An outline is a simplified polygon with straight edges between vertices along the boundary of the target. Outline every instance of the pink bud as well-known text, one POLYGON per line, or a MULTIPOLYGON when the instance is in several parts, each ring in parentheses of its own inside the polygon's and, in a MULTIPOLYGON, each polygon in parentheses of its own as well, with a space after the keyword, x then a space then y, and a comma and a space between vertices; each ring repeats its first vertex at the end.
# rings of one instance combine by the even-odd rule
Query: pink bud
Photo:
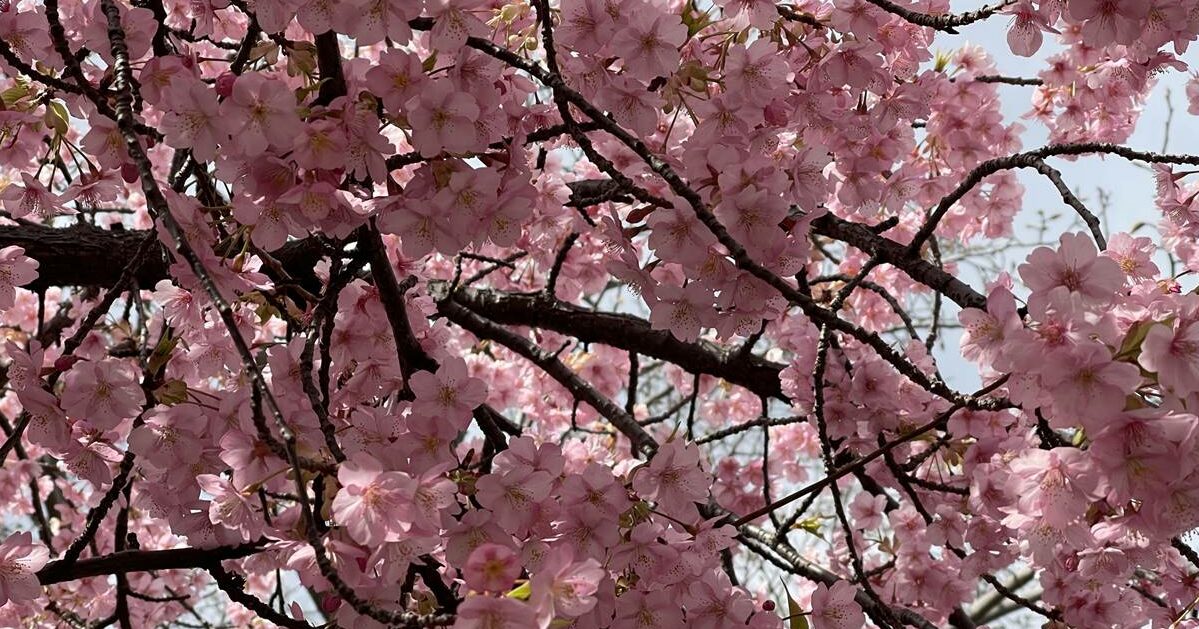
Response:
POLYGON ((326 593, 322 598, 320 603, 321 609, 326 614, 334 612, 339 609, 342 603, 342 599, 337 595, 330 593, 326 593))
POLYGON ((762 603, 762 607, 763 611, 770 612, 775 610, 777 604, 772 600, 767 600, 762 603))
POLYGON ((133 184, 137 182, 139 178, 139 174, 135 165, 131 163, 126 163, 121 166, 120 170, 122 178, 126 183, 133 184))
POLYGON ((56 359, 54 363, 54 368, 56 371, 63 372, 68 370, 77 362, 82 358, 72 355, 62 356, 56 359))
POLYGON ((224 72, 216 78, 215 89, 218 95, 222 98, 227 98, 231 96, 233 87, 236 80, 237 76, 230 72, 224 72))

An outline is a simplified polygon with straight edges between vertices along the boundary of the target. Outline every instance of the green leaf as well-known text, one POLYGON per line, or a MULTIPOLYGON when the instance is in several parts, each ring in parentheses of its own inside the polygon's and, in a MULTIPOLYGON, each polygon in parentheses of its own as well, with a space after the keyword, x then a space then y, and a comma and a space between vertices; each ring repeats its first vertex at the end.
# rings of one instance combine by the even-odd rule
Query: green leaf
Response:
POLYGON ((817 516, 803 518, 797 523, 797 527, 816 536, 821 536, 821 518, 817 516))
POLYGON ((433 70, 436 66, 436 62, 438 56, 435 50, 429 57, 422 61, 422 68, 425 72, 429 72, 433 70))
POLYGON ((951 61, 949 54, 938 51, 935 54, 934 71, 939 73, 945 71, 951 61))
POLYGON ((784 580, 782 583, 786 596, 788 607, 788 617, 790 629, 808 629, 808 622, 802 609, 794 598, 790 595, 789 588, 788 589, 784 580))
POLYGON ((70 116, 65 106, 60 101, 50 101, 47 105, 43 120, 47 127, 54 129, 59 135, 65 135, 68 129, 70 116))
POLYGON ((1158 322, 1150 320, 1148 321, 1140 321, 1134 324, 1129 330, 1121 345, 1121 346, 1115 357, 1116 360, 1134 358, 1139 355, 1141 347, 1148 333, 1154 325, 1158 325, 1158 322))
POLYGON ((529 581, 526 581, 509 592, 505 595, 510 598, 526 601, 531 597, 531 585, 529 581))
POLYGON ((9 107, 30 95, 30 89, 25 85, 18 83, 0 93, 0 97, 6 107, 9 107))
POLYGON ((187 400, 187 386, 185 382, 175 379, 165 383, 154 391, 154 395, 158 402, 168 406, 172 406, 183 402, 187 400))
POLYGON ((157 375, 170 359, 174 348, 178 345, 179 339, 173 338, 169 335, 164 335, 152 352, 148 362, 148 369, 151 374, 157 375))

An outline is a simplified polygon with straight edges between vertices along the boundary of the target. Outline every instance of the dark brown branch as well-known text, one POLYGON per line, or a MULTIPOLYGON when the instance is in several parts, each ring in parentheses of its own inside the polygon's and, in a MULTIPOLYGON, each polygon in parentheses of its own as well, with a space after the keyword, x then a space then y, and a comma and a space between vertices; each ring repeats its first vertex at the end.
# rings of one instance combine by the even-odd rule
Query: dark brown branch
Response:
POLYGON ((975 81, 986 83, 992 83, 1019 86, 1038 86, 1043 85, 1043 80, 1038 78, 1014 77, 999 75, 981 75, 974 77, 975 81))
POLYGON ((1100 251, 1106 249, 1106 242, 1100 221, 1070 189, 1063 180, 1061 172, 1040 159, 1033 161, 1033 168, 1050 180, 1057 190, 1063 201, 1073 209, 1085 223, 1092 234, 1100 251))
POLYGON ((265 539, 255 542, 233 546, 222 546, 214 548, 182 548, 162 550, 128 550, 92 558, 81 559, 72 563, 62 560, 51 561, 36 574, 42 586, 98 576, 164 570, 192 569, 206 566, 216 561, 242 558, 264 551, 265 539))
MULTIPOLYGON (((690 372, 712 375, 749 390, 760 396, 784 399, 778 375, 785 366, 752 355, 740 357, 734 352, 704 340, 693 343, 679 342, 668 330, 654 330, 647 321, 630 315, 613 313, 595 312, 541 295, 513 294, 484 290, 460 289, 454 293, 454 300, 489 320, 501 325, 521 325, 550 330, 571 336, 584 343, 598 343, 621 349, 636 351, 643 355, 677 364, 690 372)), ((446 282, 430 282, 429 292, 441 303, 448 303, 446 282)))
POLYGON ((241 576, 227 571, 216 560, 204 567, 212 576, 220 589, 233 601, 240 604, 255 613, 260 617, 276 625, 290 629, 311 629, 312 625, 302 620, 295 619, 277 611, 251 594, 245 591, 245 581, 241 576))
MULTIPOLYGON (((78 224, 70 227, 58 228, 35 225, 0 226, 0 247, 14 245, 24 247, 27 256, 39 261, 39 278, 25 288, 32 290, 50 286, 114 286, 120 278, 124 265, 133 258, 148 231, 105 230, 88 224, 78 224)), ((307 286, 317 281, 312 270, 321 256, 321 245, 317 239, 310 238, 289 243, 271 253, 294 277, 307 286)), ((170 257, 165 247, 158 245, 148 252, 143 263, 133 276, 139 288, 153 288, 158 281, 169 278, 170 257)))
POLYGON ((580 400, 593 407, 618 430, 628 438, 639 455, 648 456, 657 450, 657 442, 625 410, 598 392, 555 356, 539 348, 527 339, 480 316, 461 303, 451 297, 439 303, 439 310, 452 322, 480 338, 496 341, 539 367, 580 400))
POLYGON ((1014 2, 1014 0, 1008 0, 992 5, 985 6, 977 10, 958 14, 949 14, 935 15, 913 11, 888 0, 867 0, 871 3, 888 12, 899 16, 909 22, 952 34, 957 34, 957 27, 968 25, 988 18, 1014 2))
POLYGON ((328 105, 336 98, 346 94, 347 87, 341 64, 341 55, 337 32, 327 31, 315 37, 318 67, 322 81, 315 105, 328 105))

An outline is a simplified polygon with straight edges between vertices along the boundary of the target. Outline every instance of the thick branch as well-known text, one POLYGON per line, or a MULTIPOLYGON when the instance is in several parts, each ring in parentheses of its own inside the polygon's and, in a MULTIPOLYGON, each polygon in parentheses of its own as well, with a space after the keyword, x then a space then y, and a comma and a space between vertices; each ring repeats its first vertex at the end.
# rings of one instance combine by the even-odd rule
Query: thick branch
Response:
MULTIPOLYGON (((539 295, 510 294, 484 290, 458 289, 453 299, 492 322, 505 325, 522 325, 550 330, 571 336, 584 343, 598 343, 626 350, 634 350, 644 355, 674 363, 690 372, 713 375, 763 396, 784 399, 779 382, 779 372, 786 366, 749 355, 743 357, 709 342, 682 343, 665 330, 653 330, 645 320, 626 314, 595 312, 539 295)), ((448 303, 445 282, 430 282, 430 293, 442 304, 448 303)))
POLYGON ((70 562, 60 560, 50 562, 37 573, 40 584, 46 585, 105 575, 164 570, 191 569, 210 565, 214 562, 246 557, 263 551, 265 542, 260 541, 236 546, 223 546, 205 549, 195 548, 182 548, 162 550, 133 550, 117 552, 102 556, 70 562))
MULTIPOLYGON (((39 262, 39 278, 27 287, 32 290, 48 286, 114 286, 121 275, 123 266, 133 258, 147 231, 104 230, 88 224, 79 224, 65 229, 36 225, 0 226, 0 247, 15 245, 23 247, 27 255, 39 262)), ((293 275, 306 283, 316 281, 312 270, 321 256, 321 245, 315 238, 289 242, 272 254, 293 275)), ((169 278, 170 255, 165 247, 158 245, 148 255, 135 276, 139 288, 152 288, 160 280, 169 278)))
POLYGON ((531 342, 517 334, 485 319, 451 297, 438 305, 442 313, 452 322, 480 338, 496 341, 536 365, 556 380, 579 400, 593 407, 633 443, 635 453, 648 456, 658 449, 654 438, 624 410, 596 390, 556 357, 542 350, 531 342))
POLYGON ((1013 2, 1015 0, 1005 0, 994 5, 985 6, 977 10, 959 14, 927 14, 911 10, 888 0, 867 0, 871 3, 886 11, 899 16, 909 22, 952 34, 957 34, 956 28, 987 19, 1013 2))

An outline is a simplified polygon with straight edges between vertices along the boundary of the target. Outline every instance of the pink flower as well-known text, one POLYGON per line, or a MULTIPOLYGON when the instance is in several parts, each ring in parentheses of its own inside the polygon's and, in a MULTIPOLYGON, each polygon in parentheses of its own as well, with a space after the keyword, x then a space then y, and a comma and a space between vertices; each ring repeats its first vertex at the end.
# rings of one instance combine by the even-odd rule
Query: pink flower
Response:
POLYGON ((551 551, 533 573, 531 585, 532 589, 530 603, 539 609, 543 629, 556 617, 575 618, 591 610, 596 604, 595 594, 599 583, 607 574, 596 559, 590 558, 576 562, 573 553, 568 547, 558 546, 551 551))
POLYGON ((289 147, 305 127, 296 112, 296 99, 291 90, 281 81, 267 78, 256 71, 240 75, 233 84, 232 95, 221 105, 221 110, 236 141, 232 146, 247 157, 253 157, 262 153, 272 144, 281 147, 289 147))
POLYGON ((855 601, 856 589, 849 581, 839 580, 830 588, 824 583, 820 583, 810 599, 813 609, 811 618, 814 629, 860 629, 865 626, 865 617, 860 605, 855 601))
POLYGON ((129 448, 151 467, 166 471, 182 465, 189 465, 198 461, 202 453, 201 436, 207 423, 207 418, 202 408, 194 404, 180 404, 175 406, 155 409, 141 426, 134 429, 129 436, 129 448))
POLYGON ((848 510, 852 521, 856 527, 865 530, 873 529, 879 527, 882 523, 886 499, 884 495, 873 496, 867 492, 859 492, 850 503, 848 510))
POLYGON ((254 0, 251 6, 258 21, 264 32, 268 34, 278 33, 284 30, 295 16, 297 3, 292 0, 254 0))
POLYGON ((617 28, 617 22, 607 9, 605 0, 563 0, 561 23, 556 29, 557 43, 572 48, 581 54, 592 54, 597 53, 611 42, 617 28))
POLYGON ((407 521, 412 480, 408 475, 397 471, 384 471, 380 462, 366 453, 358 453, 341 465, 338 471, 338 481, 342 488, 337 494, 332 504, 334 520, 346 528, 352 539, 367 546, 374 546, 385 541, 397 541, 410 527, 407 521))
MULTIPOLYGON (((449 181, 439 189, 429 203, 447 216, 458 212, 472 218, 485 216, 497 202, 500 183, 500 175, 490 168, 458 170, 449 176, 449 181)), ((463 222, 459 223, 463 228, 461 236, 468 236, 467 240, 474 241, 477 235, 479 224, 476 220, 469 223, 463 222)))
POLYGON ((610 84, 597 97, 600 103, 609 110, 615 120, 622 126, 640 135, 647 136, 654 133, 658 125, 658 110, 663 104, 662 98, 655 92, 650 92, 642 82, 622 74, 611 78, 610 84))
POLYGON ((100 171, 90 170, 81 173, 70 185, 63 197, 72 199, 78 204, 84 207, 99 207, 104 203, 118 200, 124 192, 124 185, 116 171, 108 170, 100 171))
POLYGON ((1010 464, 1012 475, 1010 482, 1012 495, 1018 496, 1019 512, 1025 515, 1039 515, 1048 523, 1055 526, 1065 526, 1077 517, 1083 515, 1097 485, 1097 477, 1090 462, 1081 450, 1074 448, 1056 448, 1049 451, 1038 449, 1027 450, 1010 464))
POLYGON ((491 543, 484 543, 472 551, 464 567, 463 574, 467 586, 477 592, 503 592, 510 589, 521 573, 522 568, 517 554, 507 546, 491 543))
POLYGON ((238 430, 230 430, 218 441, 221 449, 220 459, 233 470, 233 482, 236 486, 244 488, 264 482, 271 477, 273 471, 285 467, 285 463, 273 457, 266 445, 238 430))
POLYGON ((1088 235, 1080 233, 1062 235, 1060 239, 1061 246, 1056 252, 1048 247, 1038 247, 1029 255, 1027 263, 1020 265, 1019 272, 1026 285, 1035 293, 1043 294, 1055 288, 1063 287, 1070 292, 1079 295, 1088 303, 1097 305, 1106 302, 1123 284, 1123 274, 1118 264, 1112 259, 1099 256, 1096 246, 1088 235))
POLYGON ((25 251, 21 246, 8 246, 0 249, 0 310, 5 310, 14 306, 16 294, 14 288, 26 285, 37 279, 39 262, 24 255, 25 251))
POLYGON ((320 119, 303 126, 302 132, 295 135, 293 141, 293 158, 299 166, 309 169, 334 170, 344 166, 347 140, 344 130, 339 122, 331 119, 320 119))
POLYGON ((1083 21, 1081 35, 1089 45, 1100 48, 1112 43, 1132 44, 1142 32, 1142 23, 1150 3, 1145 0, 1071 0, 1067 4, 1070 17, 1077 21, 1083 21))
POLYGON ((648 81, 659 76, 671 76, 677 68, 680 60, 679 49, 687 39, 687 28, 678 16, 672 13, 660 13, 654 9, 647 7, 652 16, 641 16, 636 19, 630 19, 616 34, 612 41, 612 49, 620 52, 626 70, 631 76, 648 81))
POLYGON ((768 248, 785 234, 778 225, 787 214, 787 204, 785 200, 767 190, 760 189, 754 186, 748 186, 724 198, 717 206, 714 212, 722 224, 726 226, 731 236, 752 251, 760 251, 768 248))
POLYGON ((58 405, 58 401, 54 395, 38 386, 33 386, 19 392, 18 397, 24 409, 30 416, 30 422, 25 434, 29 441, 57 452, 65 452, 71 444, 71 427, 65 415, 58 405))
POLYGON ((20 532, 11 535, 0 544, 0 607, 11 601, 16 602, 33 601, 42 595, 42 588, 36 573, 44 567, 49 558, 49 550, 41 544, 34 544, 30 532, 20 532))
POLYGON ((299 213, 283 203, 283 198, 260 198, 254 199, 244 196, 238 196, 233 200, 232 209, 233 218, 243 225, 252 226, 251 241, 258 247, 268 252, 276 251, 286 243, 289 235, 299 237, 307 234, 307 230, 297 221, 293 213, 299 213))
POLYGON ((616 599, 616 617, 611 627, 623 629, 658 629, 668 627, 686 627, 681 608, 669 591, 662 589, 655 589, 649 592, 637 589, 626 592, 616 599))
POLYGON ((633 488, 641 497, 653 499, 663 512, 674 517, 689 519, 695 515, 695 502, 702 502, 707 498, 711 482, 709 475, 702 469, 699 448, 692 444, 686 445, 680 440, 675 439, 662 444, 649 463, 633 474, 633 488))
POLYGON ((582 472, 568 475, 563 479, 558 493, 559 501, 572 512, 587 512, 605 518, 617 517, 627 509, 630 503, 627 492, 608 467, 591 462, 582 472))
POLYGON ((42 59, 53 53, 51 42, 47 27, 46 20, 35 11, 29 10, 15 12, 7 10, 0 14, 0 38, 15 52, 27 61, 42 59))
POLYGON ((1101 344, 1090 343, 1073 349, 1062 349, 1052 352, 1043 358, 1044 367, 1041 373, 1041 383, 1047 392, 1052 392, 1053 407, 1068 421, 1082 421, 1089 431, 1103 426, 1103 420, 1121 412, 1125 406, 1125 398, 1134 391, 1141 381, 1139 368, 1129 363, 1113 361, 1109 350, 1101 344))
POLYGON ((165 111, 161 126, 167 144, 176 148, 190 148, 198 161, 210 161, 217 155, 217 145, 226 142, 229 138, 230 120, 222 115, 221 108, 214 90, 200 81, 189 77, 178 77, 164 90, 162 107, 165 111))
POLYGON ((409 383, 415 397, 412 407, 414 411, 428 416, 442 418, 464 429, 474 409, 486 401, 487 389, 482 380, 469 376, 466 363, 463 359, 455 357, 444 361, 435 374, 425 371, 419 371, 412 374, 409 383))
POLYGON ((458 608, 456 621, 452 629, 529 629, 538 625, 533 608, 513 597, 469 596, 458 608))
POLYGON ((209 519, 214 524, 218 524, 240 531, 245 541, 256 539, 263 529, 263 523, 250 499, 231 484, 229 480, 217 475, 209 474, 200 474, 196 478, 201 489, 210 496, 209 519))
POLYGON ((1151 238, 1145 237, 1134 237, 1124 232, 1119 232, 1111 235, 1108 240, 1108 247, 1102 254, 1111 258, 1117 262, 1124 273, 1129 277, 1136 280, 1152 279, 1157 276, 1160 271, 1151 258, 1156 250, 1156 246, 1151 238))
POLYGON ((1025 57, 1031 57, 1039 50, 1043 42, 1043 31, 1056 32, 1042 13, 1027 0, 1021 0, 1005 11, 1014 16, 1007 34, 1007 41, 1012 52, 1017 55, 1025 57))
POLYGON ((692 629, 720 629, 732 626, 745 626, 754 610, 754 604, 744 593, 731 585, 726 574, 719 571, 708 571, 701 578, 693 580, 688 588, 684 599, 687 611, 687 628, 692 629))
POLYGON ((435 22, 430 34, 430 42, 434 50, 452 52, 464 45, 469 37, 485 37, 489 34, 488 27, 474 13, 484 9, 488 3, 484 0, 430 0, 428 10, 435 22))
POLYGON ((741 25, 747 23, 765 31, 769 30, 777 22, 779 17, 776 5, 772 0, 715 0, 715 4, 723 6, 726 14, 733 17, 735 24, 741 25))
POLYGON ((436 157, 444 151, 451 153, 463 153, 477 147, 474 121, 481 114, 478 104, 470 94, 456 89, 448 80, 436 80, 428 83, 408 104, 413 144, 423 157, 436 157))
POLYGON ((710 323, 712 309, 712 293, 697 282, 693 282, 681 288, 672 284, 663 284, 656 286, 654 294, 655 298, 651 303, 651 327, 656 330, 668 329, 676 339, 685 342, 693 342, 698 339, 702 328, 710 323))
POLYGON ((656 208, 647 221, 650 228, 649 244, 662 259, 687 265, 695 265, 704 261, 708 256, 708 249, 717 242, 715 236, 699 221, 694 212, 676 205, 672 207, 656 208))
MULTIPOLYGON (((120 19, 126 33, 126 43, 130 60, 136 60, 150 51, 153 39, 158 23, 151 9, 139 7, 130 8, 125 3, 114 3, 120 14, 120 19)), ((100 1, 88 2, 84 10, 90 10, 90 18, 82 23, 86 25, 81 34, 87 47, 103 56, 110 63, 114 61, 107 29, 107 19, 100 1)))
POLYGON ((1016 309, 1015 299, 1008 289, 1001 286, 992 290, 987 299, 987 307, 985 311, 973 308, 964 308, 959 314, 959 320, 965 329, 961 341, 961 352, 965 359, 985 365, 992 365, 1005 347, 1005 343, 1014 333, 1022 328, 1022 323, 1016 309))
MULTIPOLYGON (((400 45, 407 43, 412 35, 408 22, 421 14, 422 2, 410 0, 353 0, 333 3, 332 15, 333 25, 337 31, 354 37, 360 45, 368 45, 380 42, 387 38, 400 45)), ((320 4, 316 2, 307 2, 303 4, 320 4)))
POLYGON ((407 500, 410 505, 407 520, 412 523, 410 533, 421 532, 433 535, 440 533, 443 510, 458 504, 456 500, 457 484, 444 474, 454 466, 449 462, 423 469, 410 486, 407 500))
POLYGON ((847 41, 837 45, 835 49, 824 57, 819 64, 819 76, 828 87, 837 88, 848 86, 860 90, 868 89, 873 83, 886 75, 882 68, 882 46, 872 41, 862 42, 847 41))
POLYGON ((377 65, 368 70, 366 76, 366 84, 373 94, 382 99, 384 106, 392 113, 401 113, 406 102, 419 95, 428 79, 425 75, 420 58, 414 53, 389 48, 381 54, 377 65))
POLYGON ((1199 390, 1199 321, 1181 318, 1168 325, 1158 324, 1151 327, 1143 342, 1139 362, 1146 370, 1157 373, 1158 382, 1176 395, 1183 397, 1199 390))
POLYGON ((483 476, 476 481, 477 501, 486 508, 491 509, 496 522, 508 533, 519 535, 524 534, 538 514, 536 506, 550 494, 551 480, 549 473, 526 466, 521 466, 501 474, 494 473, 483 476))
POLYGON ((467 245, 473 222, 464 213, 448 212, 424 200, 415 199, 410 202, 393 203, 380 218, 379 226, 384 232, 400 236, 404 255, 411 258, 419 258, 435 251, 451 257, 467 245))
POLYGON ((763 38, 755 41, 747 47, 739 45, 730 48, 724 71, 724 88, 726 92, 738 94, 750 105, 765 105, 775 98, 781 91, 785 94, 788 67, 784 57, 780 56, 778 47, 768 39, 763 38))
POLYGON ((101 430, 111 430, 126 419, 134 417, 140 412, 145 400, 135 369, 126 361, 114 359, 105 359, 100 361, 81 361, 67 374, 61 398, 62 406, 73 419, 87 421, 89 425, 101 430))
POLYGON ((20 218, 31 215, 43 220, 47 220, 57 216, 76 213, 75 211, 64 207, 63 203, 69 200, 48 190, 36 177, 24 171, 21 175, 22 184, 11 184, 0 190, 0 206, 14 218, 20 218))

